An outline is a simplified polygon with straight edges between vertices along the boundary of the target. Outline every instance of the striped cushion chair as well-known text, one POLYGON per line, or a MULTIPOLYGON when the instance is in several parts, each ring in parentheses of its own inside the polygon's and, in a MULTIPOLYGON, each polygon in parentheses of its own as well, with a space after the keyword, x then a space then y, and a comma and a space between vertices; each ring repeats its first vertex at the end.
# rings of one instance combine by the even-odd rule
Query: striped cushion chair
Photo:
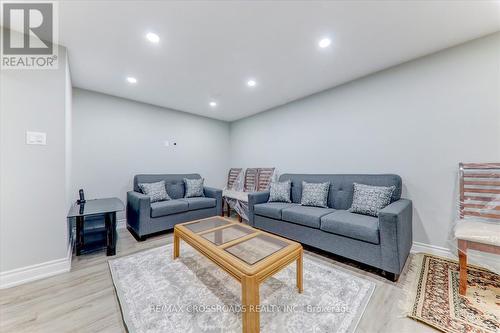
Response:
POLYGON ((465 296, 467 288, 467 250, 475 250, 500 255, 500 163, 460 163, 460 176, 459 180, 460 184, 460 217, 455 226, 455 237, 458 243, 458 251, 460 272, 459 273, 459 293, 465 296))

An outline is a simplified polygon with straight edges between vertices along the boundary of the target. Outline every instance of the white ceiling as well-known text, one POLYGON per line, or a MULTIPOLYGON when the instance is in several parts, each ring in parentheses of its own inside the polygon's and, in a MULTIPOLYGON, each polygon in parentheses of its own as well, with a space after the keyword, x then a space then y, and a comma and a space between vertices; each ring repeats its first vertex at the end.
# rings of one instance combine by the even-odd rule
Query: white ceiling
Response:
POLYGON ((73 82, 74 86, 227 121, 239 119, 332 87, 391 66, 500 30, 500 1, 336 1, 326 2, 288 1, 219 2, 115 1, 64 1, 59 6, 60 43, 68 48, 73 82), (153 45, 145 39, 146 32, 158 33, 161 39, 159 44, 153 45), (331 47, 320 49, 316 43, 325 35, 332 39, 331 47), (139 81, 134 86, 126 82, 126 76, 134 76, 139 81), (245 82, 254 77, 258 85, 250 89, 245 82), (208 103, 215 99, 219 105, 212 109, 208 103))

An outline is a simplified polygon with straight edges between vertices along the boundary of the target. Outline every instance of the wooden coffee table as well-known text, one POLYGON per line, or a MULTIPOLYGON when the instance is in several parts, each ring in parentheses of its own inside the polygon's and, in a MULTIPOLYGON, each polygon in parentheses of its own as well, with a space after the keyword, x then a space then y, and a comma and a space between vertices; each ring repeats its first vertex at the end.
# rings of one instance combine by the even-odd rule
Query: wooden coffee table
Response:
POLYGON ((180 255, 180 240, 183 240, 220 267, 241 283, 242 287, 242 311, 243 319, 242 326, 245 333, 254 333, 260 331, 259 298, 259 285, 264 281, 294 261, 297 263, 297 287, 300 294, 303 290, 303 248, 299 243, 238 223, 222 217, 209 218, 176 225, 174 229, 174 259, 180 255))

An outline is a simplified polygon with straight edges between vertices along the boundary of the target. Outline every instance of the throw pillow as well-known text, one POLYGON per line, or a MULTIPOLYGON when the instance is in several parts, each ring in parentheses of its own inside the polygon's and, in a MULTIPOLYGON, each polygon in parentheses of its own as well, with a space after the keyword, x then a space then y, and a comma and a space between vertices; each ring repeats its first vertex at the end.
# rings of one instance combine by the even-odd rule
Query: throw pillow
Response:
POLYGON ((146 195, 150 197, 150 201, 153 202, 169 200, 171 200, 166 191, 165 181, 159 181, 161 182, 149 183, 139 183, 138 186, 142 192, 146 195))
POLYGON ((270 194, 268 202, 283 202, 290 203, 291 201, 290 196, 291 188, 291 184, 290 180, 285 182, 271 182, 270 187, 270 194))
POLYGON ((204 189, 204 180, 203 178, 195 179, 190 179, 184 178, 185 190, 185 198, 194 197, 200 197, 204 196, 203 187, 204 189))
POLYGON ((353 203, 349 211, 354 213, 358 213, 378 217, 379 211, 385 207, 391 202, 391 198, 393 193, 396 188, 395 186, 386 187, 382 186, 374 186, 354 183, 353 203))
POLYGON ((329 190, 330 186, 330 182, 320 183, 308 183, 304 181, 302 183, 302 190, 301 205, 308 206, 322 207, 327 208, 327 203, 329 190))

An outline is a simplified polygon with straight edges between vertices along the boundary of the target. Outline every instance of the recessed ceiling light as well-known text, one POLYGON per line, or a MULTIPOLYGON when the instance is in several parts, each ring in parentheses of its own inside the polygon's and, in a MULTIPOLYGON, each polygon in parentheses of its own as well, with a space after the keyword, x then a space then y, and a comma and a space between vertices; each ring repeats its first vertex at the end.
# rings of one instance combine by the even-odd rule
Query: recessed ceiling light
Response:
POLYGON ((255 80, 251 79, 247 81, 247 85, 250 87, 252 87, 256 86, 257 82, 255 80))
POLYGON ((212 101, 208 104, 212 107, 216 107, 217 105, 218 104, 214 101, 212 101))
POLYGON ((321 48, 325 48, 329 46, 330 46, 331 42, 331 39, 327 38, 325 38, 321 39, 318 43, 319 47, 321 48))
POLYGON ((134 77, 127 77, 126 79, 128 83, 132 84, 136 84, 137 83, 137 79, 134 77))
POLYGON ((150 42, 155 43, 159 43, 160 39, 160 38, 157 34, 150 32, 146 34, 146 37, 150 42))

